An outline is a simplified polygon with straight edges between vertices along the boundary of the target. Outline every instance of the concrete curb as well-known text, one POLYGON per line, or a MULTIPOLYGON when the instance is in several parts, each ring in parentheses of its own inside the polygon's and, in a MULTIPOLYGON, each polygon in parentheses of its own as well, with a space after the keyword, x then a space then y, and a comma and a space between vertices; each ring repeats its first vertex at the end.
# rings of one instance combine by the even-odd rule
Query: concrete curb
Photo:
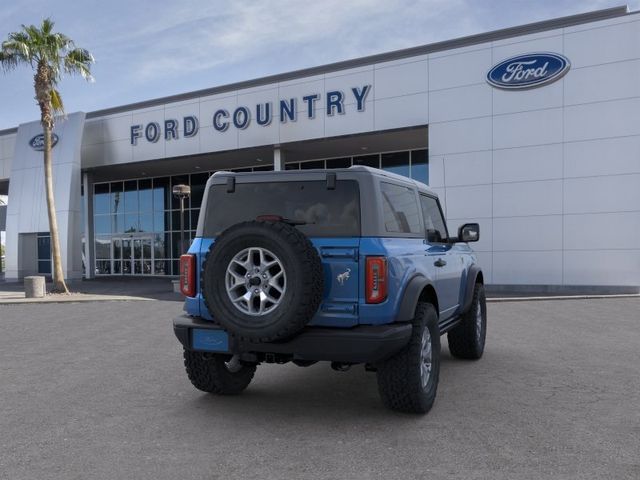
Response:
POLYGON ((498 303, 534 301, 570 300, 587 299, 600 299, 623 298, 640 298, 640 294, 615 294, 607 295, 604 294, 600 295, 575 295, 553 296, 542 296, 520 297, 503 297, 487 298, 487 302, 498 303))
POLYGON ((33 304, 64 303, 93 302, 122 301, 152 301, 155 299, 142 297, 115 295, 94 295, 72 294, 67 296, 63 295, 56 295, 54 296, 48 295, 43 298, 26 298, 22 297, 4 298, 0 297, 0 305, 33 304))

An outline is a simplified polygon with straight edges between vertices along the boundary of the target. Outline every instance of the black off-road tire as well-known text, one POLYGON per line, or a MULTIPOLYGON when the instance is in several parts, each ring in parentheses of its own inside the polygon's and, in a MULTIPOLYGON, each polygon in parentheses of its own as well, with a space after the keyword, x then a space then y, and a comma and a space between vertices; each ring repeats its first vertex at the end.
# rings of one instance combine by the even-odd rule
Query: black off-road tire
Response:
POLYGON ((314 246, 306 236, 294 227, 282 222, 249 221, 236 224, 222 233, 212 245, 204 263, 201 282, 204 301, 214 320, 230 333, 243 340, 258 343, 286 339, 297 333, 312 319, 321 304, 324 287, 322 262, 314 246), (282 263, 286 278, 286 289, 279 304, 271 311, 259 316, 246 314, 234 306, 226 290, 225 279, 227 268, 234 256, 248 247, 259 247, 267 249, 278 257, 282 263))
POLYGON ((419 302, 415 313, 411 338, 408 344, 399 353, 377 365, 377 376, 379 392, 383 402, 390 409, 402 412, 424 414, 431 409, 435 400, 438 384, 440 364, 440 334, 438 324, 438 318, 435 308, 429 303, 419 302), (431 343, 431 371, 427 383, 423 387, 421 374, 422 352, 422 339, 425 329, 429 331, 431 343))
POLYGON ((470 308, 462 317, 461 323, 448 333, 448 339, 449 349, 452 356, 463 359, 475 360, 480 359, 483 355, 486 337, 487 318, 486 309, 486 299, 484 285, 480 283, 476 283, 474 289, 472 303, 470 308))
POLYGON ((231 361, 231 355, 214 354, 190 351, 184 349, 184 363, 189 378, 192 384, 198 389, 205 392, 223 395, 231 395, 238 394, 245 390, 250 383, 256 370, 256 365, 237 364, 232 370, 227 366, 227 362, 231 361))

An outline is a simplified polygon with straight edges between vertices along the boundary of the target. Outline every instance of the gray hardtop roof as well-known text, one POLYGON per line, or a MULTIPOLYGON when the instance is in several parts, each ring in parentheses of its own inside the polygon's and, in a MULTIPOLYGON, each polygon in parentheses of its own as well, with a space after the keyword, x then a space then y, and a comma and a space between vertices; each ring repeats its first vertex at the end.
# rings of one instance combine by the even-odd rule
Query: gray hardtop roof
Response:
POLYGON ((340 178, 340 174, 349 174, 349 176, 358 175, 377 177, 383 180, 391 180, 396 183, 400 183, 413 187, 422 192, 437 196, 426 184, 417 181, 401 175, 368 166, 357 165, 348 168, 328 169, 292 170, 274 171, 242 172, 221 171, 215 172, 209 179, 209 184, 218 184, 217 179, 232 177, 236 177, 243 180, 248 178, 255 179, 256 182, 270 182, 275 177, 282 181, 318 180, 325 178, 328 173, 336 173, 338 181, 340 178))

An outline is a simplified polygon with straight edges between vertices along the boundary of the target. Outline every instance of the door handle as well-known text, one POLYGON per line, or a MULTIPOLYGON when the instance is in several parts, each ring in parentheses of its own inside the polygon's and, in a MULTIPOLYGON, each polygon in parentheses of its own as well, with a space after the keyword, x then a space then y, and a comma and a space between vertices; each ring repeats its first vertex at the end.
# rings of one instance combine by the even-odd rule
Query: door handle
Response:
POLYGON ((438 267, 442 267, 446 265, 447 263, 447 262, 440 258, 434 262, 434 266, 438 267))

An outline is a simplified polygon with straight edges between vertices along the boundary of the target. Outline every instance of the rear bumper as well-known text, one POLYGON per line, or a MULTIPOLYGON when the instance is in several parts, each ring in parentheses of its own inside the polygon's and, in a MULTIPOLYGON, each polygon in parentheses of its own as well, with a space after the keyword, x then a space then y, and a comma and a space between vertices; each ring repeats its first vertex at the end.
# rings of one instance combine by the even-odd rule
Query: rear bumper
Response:
MULTIPOLYGON (((318 327, 306 327, 301 333, 289 340, 281 342, 259 343, 243 342, 229 335, 229 353, 264 353, 286 355, 299 360, 332 361, 350 363, 374 363, 394 355, 408 343, 412 327, 410 323, 395 323, 395 324, 372 326, 362 325, 347 329, 318 327)), ((174 334, 187 350, 194 350, 192 342, 193 337, 192 333, 193 329, 222 330, 217 324, 192 317, 184 315, 174 319, 174 334)))

